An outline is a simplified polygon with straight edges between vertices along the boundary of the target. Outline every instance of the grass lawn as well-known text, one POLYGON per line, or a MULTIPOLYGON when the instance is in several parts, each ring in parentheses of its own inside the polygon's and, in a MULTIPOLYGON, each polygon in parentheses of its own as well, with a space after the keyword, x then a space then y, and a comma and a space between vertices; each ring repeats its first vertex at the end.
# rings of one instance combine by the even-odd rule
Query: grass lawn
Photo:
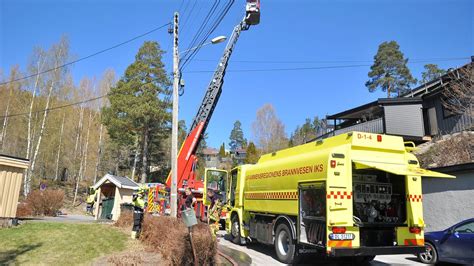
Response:
POLYGON ((123 250, 127 248, 127 243, 128 235, 109 225, 95 224, 65 223, 29 222, 17 227, 5 229, 0 229, 0 265, 7 264, 48 264, 59 265, 82 264, 91 262, 94 258, 114 252, 123 250))

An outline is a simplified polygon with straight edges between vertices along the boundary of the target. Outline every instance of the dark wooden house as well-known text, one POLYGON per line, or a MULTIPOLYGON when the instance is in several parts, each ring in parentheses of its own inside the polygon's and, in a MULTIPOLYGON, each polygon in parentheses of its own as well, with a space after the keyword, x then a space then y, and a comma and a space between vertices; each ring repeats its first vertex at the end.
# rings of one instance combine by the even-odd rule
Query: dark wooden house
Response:
MULTIPOLYGON (((469 79, 474 79, 473 70, 473 61, 459 68, 449 70, 448 73, 439 78, 424 84, 397 98, 381 98, 375 101, 335 114, 327 116, 328 121, 333 121, 334 130, 325 134, 318 136, 317 139, 321 139, 351 131, 357 131, 395 135, 402 136, 407 140, 418 142, 428 141, 433 137, 443 135, 474 129, 474 124, 472 100, 469 105, 460 112, 459 110, 454 111, 447 108, 445 90, 451 90, 453 85, 461 78, 459 73, 470 73, 469 79)), ((470 94, 474 93, 471 86, 470 94)))

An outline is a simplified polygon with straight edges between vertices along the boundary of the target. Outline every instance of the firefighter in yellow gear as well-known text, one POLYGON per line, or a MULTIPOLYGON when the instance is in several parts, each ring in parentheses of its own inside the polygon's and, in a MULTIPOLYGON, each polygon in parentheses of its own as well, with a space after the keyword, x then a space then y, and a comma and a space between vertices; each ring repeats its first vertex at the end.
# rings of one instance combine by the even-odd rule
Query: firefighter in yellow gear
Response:
POLYGON ((131 236, 132 239, 137 239, 141 231, 143 220, 144 215, 144 211, 147 205, 146 197, 148 190, 147 186, 142 186, 138 189, 137 193, 134 193, 132 199, 132 203, 134 208, 133 215, 133 226, 131 236))
POLYGON ((207 213, 208 223, 212 232, 214 237, 216 236, 219 229, 219 223, 221 215, 222 209, 222 205, 221 200, 218 194, 216 191, 217 186, 211 186, 213 185, 212 183, 208 189, 207 194, 207 195, 211 203, 209 207, 209 209, 207 213))
POLYGON ((88 195, 86 199, 86 204, 87 204, 86 208, 86 212, 91 215, 93 214, 93 209, 95 202, 97 199, 97 195, 98 191, 93 188, 95 187, 91 186, 88 190, 88 195))

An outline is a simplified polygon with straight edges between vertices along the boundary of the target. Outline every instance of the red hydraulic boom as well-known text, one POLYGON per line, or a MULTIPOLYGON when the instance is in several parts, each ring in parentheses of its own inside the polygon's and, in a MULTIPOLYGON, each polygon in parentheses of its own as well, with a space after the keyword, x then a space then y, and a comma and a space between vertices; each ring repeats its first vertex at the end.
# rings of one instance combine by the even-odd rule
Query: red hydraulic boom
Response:
MULTIPOLYGON (((187 187, 191 188, 197 197, 199 202, 202 204, 203 182, 197 180, 194 172, 197 162, 196 151, 211 118, 220 96, 228 63, 236 43, 242 31, 248 30, 251 25, 257 25, 260 20, 260 0, 247 0, 246 10, 246 14, 243 20, 235 27, 229 40, 215 72, 208 87, 199 109, 191 125, 189 134, 183 143, 178 155, 178 171, 177 186, 179 191, 187 187)), ((171 188, 171 172, 166 181, 166 186, 171 188)), ((197 210, 198 216, 203 213, 204 209, 202 206, 197 206, 197 210)))

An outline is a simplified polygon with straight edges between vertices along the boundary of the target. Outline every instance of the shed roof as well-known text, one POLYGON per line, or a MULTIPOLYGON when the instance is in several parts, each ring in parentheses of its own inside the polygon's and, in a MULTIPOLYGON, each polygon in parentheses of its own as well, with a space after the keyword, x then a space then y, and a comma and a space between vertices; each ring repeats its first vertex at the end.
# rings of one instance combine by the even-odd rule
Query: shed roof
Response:
POLYGON ((0 165, 4 165, 24 169, 28 168, 29 162, 29 160, 27 159, 22 158, 8 155, 2 154, 0 154, 0 165))
POLYGON ((97 189, 101 186, 107 181, 108 181, 112 183, 116 186, 120 188, 135 190, 138 190, 139 186, 137 183, 130 179, 126 177, 115 176, 113 175, 107 174, 97 182, 92 188, 97 189))

